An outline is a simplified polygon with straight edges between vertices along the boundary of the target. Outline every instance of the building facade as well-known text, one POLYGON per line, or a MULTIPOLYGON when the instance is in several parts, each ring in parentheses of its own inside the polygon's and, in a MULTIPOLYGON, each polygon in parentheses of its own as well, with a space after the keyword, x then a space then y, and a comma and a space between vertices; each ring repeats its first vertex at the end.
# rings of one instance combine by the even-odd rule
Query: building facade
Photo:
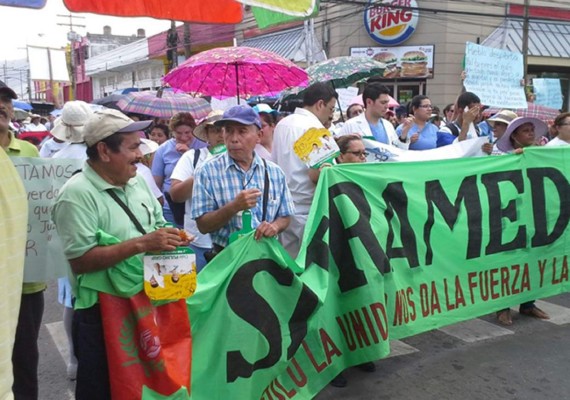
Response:
MULTIPOLYGON (((387 0, 367 3, 360 1, 322 2, 318 16, 314 18, 314 36, 328 57, 354 55, 381 58, 380 53, 390 53, 394 56, 380 61, 395 63, 391 72, 386 73, 382 80, 392 91, 393 96, 402 104, 418 93, 428 95, 433 103, 441 107, 454 101, 462 87, 461 75, 467 41, 522 53, 522 36, 524 15, 523 0, 509 2, 420 0, 387 0), (414 9, 416 16, 411 11, 405 7, 414 9)), ((570 32, 570 3, 566 6, 559 2, 545 1, 533 1, 529 11, 529 37, 528 78, 539 77, 552 77, 561 79, 562 90, 566 100, 569 94, 570 48, 567 43, 570 32)), ((237 30, 243 41, 253 42, 251 37, 243 38, 244 34, 254 27, 255 22, 244 22, 237 30)), ((270 33, 260 32, 258 39, 275 33, 275 26, 270 33)), ((244 21, 251 21, 251 14, 246 14, 244 21)), ((568 109, 568 101, 564 100, 564 109, 568 109)))

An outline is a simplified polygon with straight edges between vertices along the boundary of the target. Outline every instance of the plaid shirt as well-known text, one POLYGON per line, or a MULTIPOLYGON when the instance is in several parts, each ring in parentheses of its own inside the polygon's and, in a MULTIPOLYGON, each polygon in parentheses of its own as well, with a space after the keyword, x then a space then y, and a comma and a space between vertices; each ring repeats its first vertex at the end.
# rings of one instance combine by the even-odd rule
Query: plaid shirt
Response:
MULTIPOLYGON (((196 219, 207 213, 214 211, 233 201, 242 190, 258 188, 263 194, 264 189, 265 169, 263 161, 255 152, 251 168, 245 172, 226 152, 208 161, 196 172, 193 192, 191 218, 196 219)), ((294 207, 283 171, 274 163, 266 160, 269 180, 269 188, 266 221, 271 222, 280 217, 286 217, 294 214, 294 207)), ((241 229, 241 216, 235 215, 228 223, 218 230, 211 232, 212 242, 222 246, 227 245, 231 233, 241 229)), ((251 209, 253 229, 261 223, 263 211, 263 196, 259 196, 255 207, 251 209)))

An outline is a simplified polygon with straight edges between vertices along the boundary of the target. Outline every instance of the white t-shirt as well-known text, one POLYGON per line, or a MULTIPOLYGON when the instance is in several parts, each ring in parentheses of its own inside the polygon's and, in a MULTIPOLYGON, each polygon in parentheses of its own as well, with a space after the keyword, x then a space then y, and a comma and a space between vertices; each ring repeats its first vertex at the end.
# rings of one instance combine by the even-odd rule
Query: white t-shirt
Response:
MULTIPOLYGON (((194 176, 196 171, 206 161, 213 157, 206 148, 201 148, 195 170, 194 165, 195 150, 192 149, 184 153, 177 163, 171 175, 171 180, 175 179, 182 182, 189 178, 194 176)), ((184 228, 188 233, 197 236, 191 244, 201 248, 212 248, 212 242, 209 234, 204 234, 200 233, 197 227, 196 221, 190 217, 191 213, 191 198, 186 200, 185 205, 184 228)))
POLYGON ((261 158, 272 161, 272 156, 268 149, 259 143, 257 143, 255 148, 254 150, 261 158))
POLYGON ((163 196, 163 194, 157 185, 152 174, 151 170, 145 165, 141 163, 136 164, 137 169, 137 173, 141 175, 146 181, 154 196, 158 199, 163 196))
POLYGON ((272 159, 284 171, 288 186, 290 190, 295 207, 297 215, 308 215, 314 195, 316 185, 310 179, 308 173, 309 168, 293 151, 294 144, 308 129, 313 128, 322 129, 324 127, 318 118, 311 112, 302 108, 296 108, 295 112, 281 120, 277 125, 274 132, 274 137, 272 149, 272 159))
POLYGON ((87 160, 87 156, 86 152, 87 146, 83 143, 66 143, 66 146, 54 154, 53 154, 52 158, 57 159, 79 159, 84 161, 87 160))
POLYGON ((570 143, 567 142, 557 137, 555 137, 555 138, 548 142, 545 146, 553 147, 560 146, 566 146, 570 145, 570 143))
POLYGON ((41 147, 39 153, 40 157, 45 158, 50 158, 57 152, 66 147, 67 143, 65 142, 56 142, 53 137, 48 139, 41 145, 41 147))
POLYGON ((42 124, 41 123, 37 125, 31 123, 26 125, 23 130, 25 132, 39 132, 48 131, 48 129, 42 124))

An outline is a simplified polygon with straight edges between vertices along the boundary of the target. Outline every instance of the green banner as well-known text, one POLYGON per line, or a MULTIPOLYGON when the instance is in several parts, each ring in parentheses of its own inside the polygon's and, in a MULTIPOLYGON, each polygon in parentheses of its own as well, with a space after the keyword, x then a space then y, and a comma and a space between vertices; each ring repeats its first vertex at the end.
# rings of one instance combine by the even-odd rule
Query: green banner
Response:
POLYGON ((250 236, 244 237, 225 250, 198 275, 198 291, 188 302, 193 334, 192 395, 193 400, 219 398, 244 399, 305 399, 313 397, 335 376, 347 367, 389 355, 389 342, 479 316, 534 299, 560 294, 569 290, 568 274, 570 199, 570 148, 536 148, 518 155, 423 162, 343 165, 325 169, 321 175, 297 264, 289 260, 275 240, 256 241, 250 236))

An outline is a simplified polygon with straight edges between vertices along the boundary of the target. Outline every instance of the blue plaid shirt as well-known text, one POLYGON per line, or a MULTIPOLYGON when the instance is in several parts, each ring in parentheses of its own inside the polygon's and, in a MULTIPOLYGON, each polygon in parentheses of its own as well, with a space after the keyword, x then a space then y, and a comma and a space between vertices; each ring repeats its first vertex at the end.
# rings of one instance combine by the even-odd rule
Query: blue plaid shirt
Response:
MULTIPOLYGON (((215 211, 234 200, 240 192, 246 189, 258 189, 263 193, 264 189, 265 169, 263 161, 255 152, 251 168, 245 172, 226 152, 213 158, 201 166, 196 173, 193 191, 191 218, 196 219, 209 212, 215 211)), ((280 217, 286 217, 294 214, 294 207, 286 181, 284 173, 276 164, 266 160, 269 180, 269 188, 266 221, 271 222, 280 217)), ((227 246, 230 234, 241 229, 241 216, 235 215, 228 223, 218 230, 211 232, 212 242, 222 246, 227 246)), ((258 198, 256 206, 251 209, 253 229, 261 223, 263 211, 263 195, 258 198)))

